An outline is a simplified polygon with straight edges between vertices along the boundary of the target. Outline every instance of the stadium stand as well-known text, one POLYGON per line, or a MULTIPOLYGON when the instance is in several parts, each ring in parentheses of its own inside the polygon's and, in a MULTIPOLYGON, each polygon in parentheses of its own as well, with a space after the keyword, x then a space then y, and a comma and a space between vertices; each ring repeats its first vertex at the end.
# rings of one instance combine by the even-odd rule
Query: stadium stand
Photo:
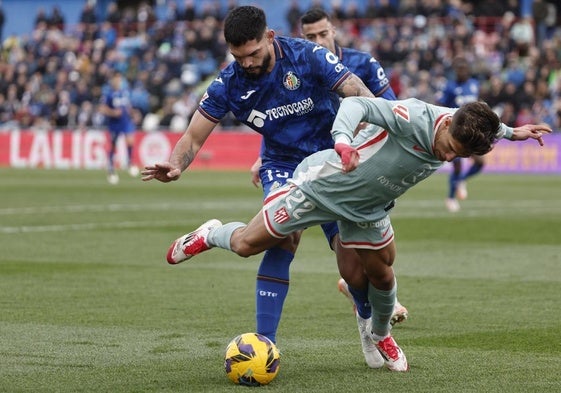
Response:
MULTIPOLYGON (((181 1, 135 2, 97 1, 84 1, 73 20, 66 16, 64 7, 56 5, 37 8, 31 31, 19 34, 3 31, 0 64, 0 129, 78 129, 103 127, 103 118, 96 110, 103 86, 112 70, 119 70, 125 74, 132 90, 135 123, 140 130, 146 124, 152 130, 172 128, 177 131, 188 121, 206 87, 221 66, 230 59, 222 36, 221 23, 227 10, 239 2, 197 1, 181 1)), ((561 123, 561 13, 556 2, 541 0, 520 2, 507 0, 494 2, 450 0, 379 0, 375 1, 352 2, 311 1, 332 12, 341 45, 370 52, 382 63, 399 98, 415 97, 434 103, 436 93, 451 74, 451 60, 457 55, 463 55, 472 63, 475 77, 481 81, 481 98, 490 103, 501 115, 503 121, 510 125, 546 122, 559 131, 561 123)), ((279 26, 279 33, 298 34, 293 22, 300 11, 298 2, 293 2, 272 12, 268 10, 271 27, 279 26)), ((222 125, 227 128, 239 125, 234 119, 226 118, 222 125)), ((6 19, 11 17, 5 0, 3 10, 6 19)))

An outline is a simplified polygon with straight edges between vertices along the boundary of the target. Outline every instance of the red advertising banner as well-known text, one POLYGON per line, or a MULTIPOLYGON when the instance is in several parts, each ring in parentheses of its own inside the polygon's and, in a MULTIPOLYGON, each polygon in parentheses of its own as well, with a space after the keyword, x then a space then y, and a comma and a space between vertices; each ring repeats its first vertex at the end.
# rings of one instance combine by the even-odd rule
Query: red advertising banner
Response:
MULTIPOLYGON (((88 131, 13 131, 6 133, 0 133, 0 165, 16 168, 73 169, 105 169, 107 165, 108 134, 103 131, 90 130, 88 131)), ((259 154, 261 140, 259 135, 253 132, 214 131, 209 137, 190 168, 229 169, 249 169, 259 154)), ((138 132, 135 135, 135 148, 133 152, 133 162, 140 166, 167 160, 175 144, 182 134, 167 132, 156 132, 152 133, 138 132)), ((120 138, 117 145, 115 161, 117 167, 124 167, 126 163, 126 147, 124 139, 120 138)))
MULTIPOLYGON (((108 134, 103 131, 90 130, 86 131, 13 131, 0 133, 0 166, 18 168, 71 169, 105 169, 107 164, 108 134)), ((492 152, 487 155, 486 172, 500 172, 561 174, 561 133, 544 136, 545 146, 541 147, 536 141, 521 142, 500 141, 492 152)), ((209 137, 191 167, 221 170, 248 170, 255 160, 259 152, 261 139, 259 135, 250 131, 244 132, 215 130, 209 137)), ((167 160, 174 146, 181 134, 169 132, 155 132, 151 133, 137 132, 133 160, 139 166, 167 160)), ((122 167, 126 164, 125 145, 124 140, 119 140, 116 156, 116 165, 122 167)), ((443 171, 447 170, 450 166, 445 164, 443 171)))

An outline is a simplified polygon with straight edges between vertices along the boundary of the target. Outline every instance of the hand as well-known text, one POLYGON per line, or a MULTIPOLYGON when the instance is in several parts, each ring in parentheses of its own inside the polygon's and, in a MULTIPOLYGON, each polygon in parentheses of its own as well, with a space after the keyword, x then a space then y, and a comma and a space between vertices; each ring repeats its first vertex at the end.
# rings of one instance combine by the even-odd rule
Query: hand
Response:
POLYGON ((259 172, 260 166, 261 168, 262 162, 261 157, 258 157, 250 169, 251 176, 251 180, 253 184, 255 187, 259 187, 260 181, 259 172))
POLYGON ((544 124, 537 125, 529 124, 521 126, 513 129, 514 132, 512 136, 511 140, 516 141, 521 141, 529 139, 536 139, 540 145, 540 146, 544 146, 544 142, 542 138, 542 134, 547 134, 552 132, 552 129, 548 125, 544 124))
POLYGON ((143 181, 148 181, 154 179, 158 180, 165 183, 178 180, 181 174, 181 169, 174 167, 168 161, 163 163, 157 163, 152 166, 145 166, 145 170, 141 171, 143 181))
POLYGON ((342 163, 343 167, 342 169, 344 173, 350 172, 354 170, 358 166, 359 162, 359 154, 357 150, 349 145, 342 143, 335 143, 335 150, 341 158, 342 163))

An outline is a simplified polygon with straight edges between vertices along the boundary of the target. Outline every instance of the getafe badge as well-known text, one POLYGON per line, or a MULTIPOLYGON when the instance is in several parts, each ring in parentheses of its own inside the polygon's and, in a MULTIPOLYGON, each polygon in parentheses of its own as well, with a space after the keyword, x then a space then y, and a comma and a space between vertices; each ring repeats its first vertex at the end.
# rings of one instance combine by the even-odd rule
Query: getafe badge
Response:
POLYGON ((286 89, 291 90, 295 90, 299 88, 301 83, 298 77, 291 71, 290 71, 284 75, 283 84, 286 89))

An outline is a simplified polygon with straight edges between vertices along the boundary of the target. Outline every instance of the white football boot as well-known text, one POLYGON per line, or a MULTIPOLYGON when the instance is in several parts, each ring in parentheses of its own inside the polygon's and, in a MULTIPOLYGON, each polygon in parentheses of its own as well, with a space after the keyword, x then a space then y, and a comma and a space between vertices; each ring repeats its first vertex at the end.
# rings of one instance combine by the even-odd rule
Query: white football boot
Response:
POLYGON ((391 335, 387 335, 386 337, 378 341, 374 338, 373 340, 381 355, 384 357, 387 368, 392 371, 396 371, 403 372, 409 370, 409 366, 405 355, 401 349, 397 344, 391 335))
POLYGON ((194 256, 211 248, 213 248, 207 244, 207 237, 211 229, 222 226, 222 224, 219 220, 211 219, 203 224, 194 231, 186 234, 175 240, 169 248, 166 257, 169 264, 177 264, 187 260, 194 256))

